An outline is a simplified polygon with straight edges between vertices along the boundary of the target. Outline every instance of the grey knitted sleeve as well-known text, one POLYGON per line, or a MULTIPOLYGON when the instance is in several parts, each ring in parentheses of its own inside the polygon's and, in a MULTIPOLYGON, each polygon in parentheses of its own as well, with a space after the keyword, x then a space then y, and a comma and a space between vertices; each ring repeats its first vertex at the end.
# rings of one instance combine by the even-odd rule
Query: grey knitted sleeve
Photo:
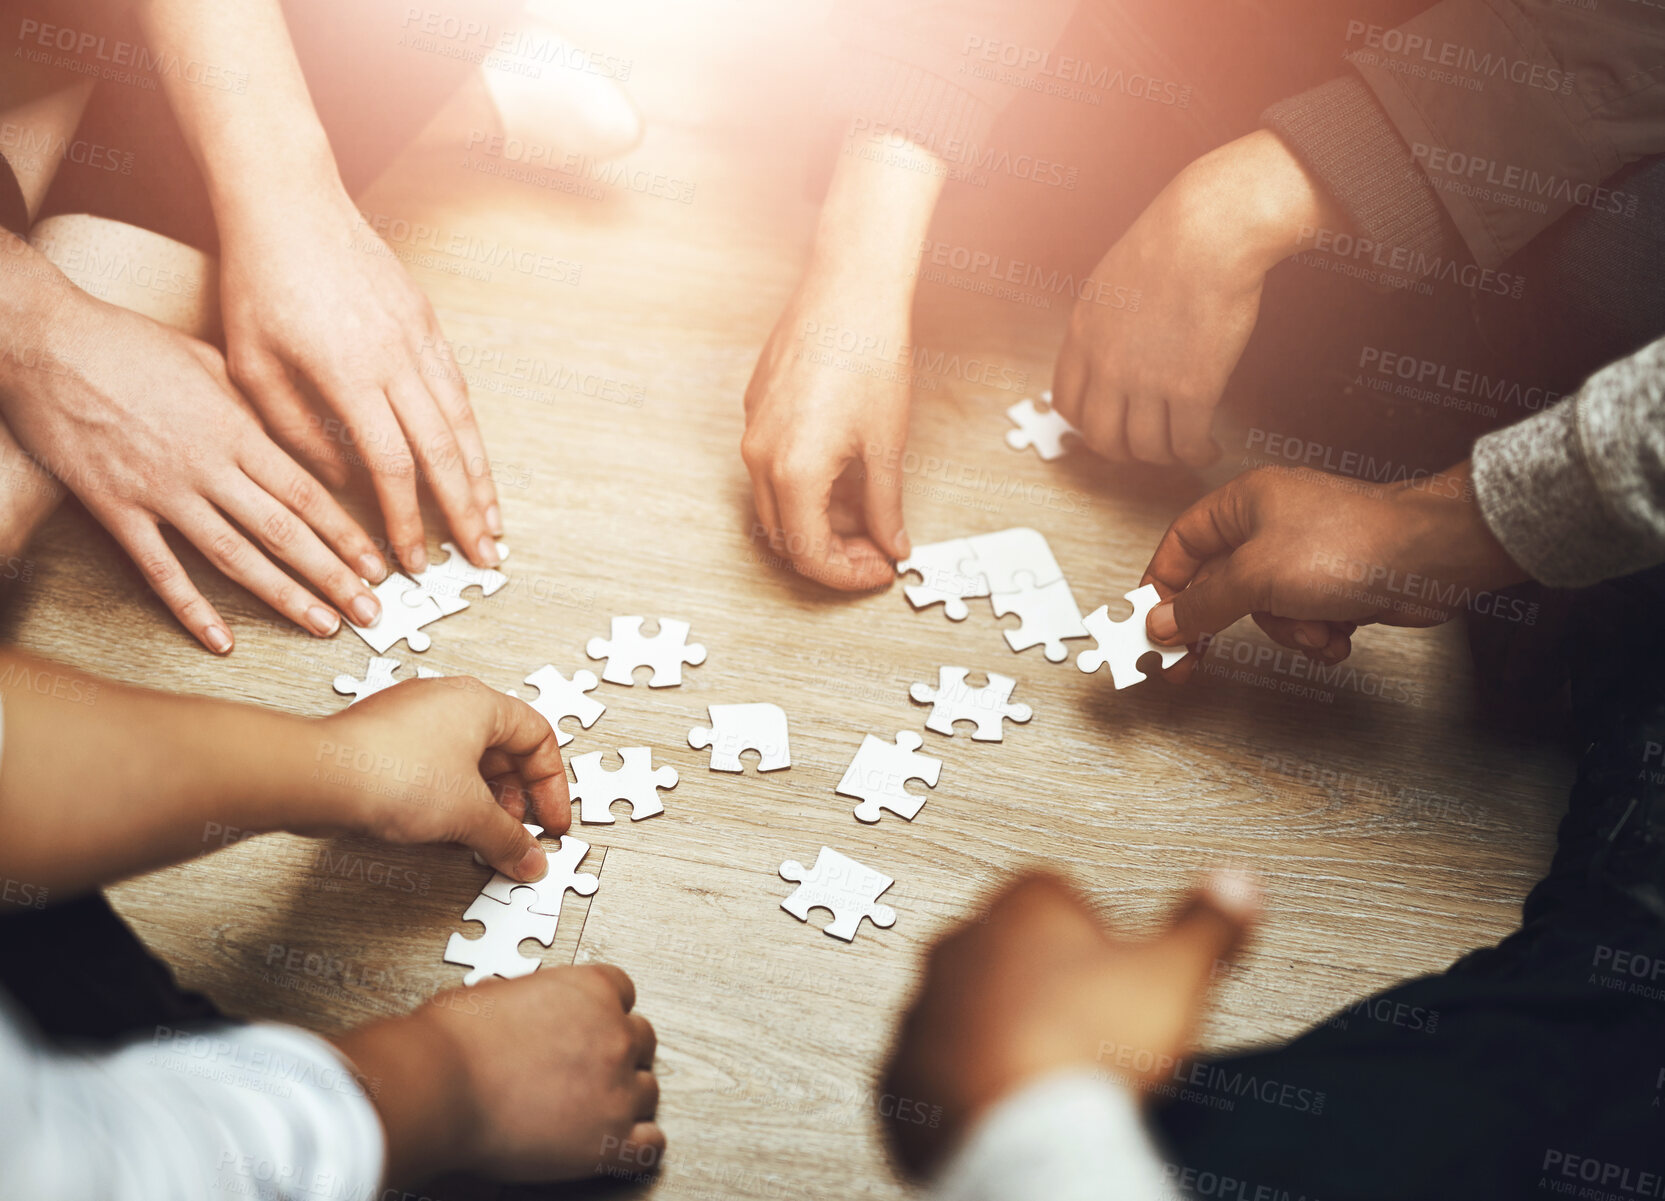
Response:
POLYGON ((1562 587, 1582 586, 1631 573, 1665 561, 1665 338, 1593 375, 1578 393, 1534 417, 1478 439, 1472 457, 1476 493, 1486 522, 1513 559, 1542 583, 1562 587))

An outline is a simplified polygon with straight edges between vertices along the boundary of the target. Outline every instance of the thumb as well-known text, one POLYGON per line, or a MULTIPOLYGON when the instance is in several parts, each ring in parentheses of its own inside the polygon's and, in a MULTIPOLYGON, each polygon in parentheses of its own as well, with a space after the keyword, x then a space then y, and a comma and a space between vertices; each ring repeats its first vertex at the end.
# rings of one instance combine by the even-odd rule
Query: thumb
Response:
POLYGON ((1216 871, 1207 876, 1176 910, 1171 925, 1160 941, 1186 961, 1197 973, 1192 986, 1199 992, 1206 988, 1218 963, 1233 958, 1245 942, 1259 915, 1262 895, 1259 883, 1252 877, 1236 871, 1216 871))
POLYGON ((499 805, 483 782, 480 788, 481 801, 473 809, 477 816, 461 840, 497 871, 521 882, 532 883, 542 878, 548 871, 547 854, 526 827, 499 805))
POLYGON ((1226 558, 1217 569, 1198 578, 1168 600, 1152 609, 1147 618, 1147 635, 1152 641, 1169 646, 1193 644, 1205 635, 1214 634, 1253 612, 1267 607, 1259 602, 1247 573, 1235 555, 1226 558))
POLYGON ((906 559, 911 553, 911 542, 904 528, 902 475, 899 448, 902 440, 898 439, 895 446, 871 445, 863 463, 865 471, 863 502, 869 535, 887 555, 896 560, 906 559))

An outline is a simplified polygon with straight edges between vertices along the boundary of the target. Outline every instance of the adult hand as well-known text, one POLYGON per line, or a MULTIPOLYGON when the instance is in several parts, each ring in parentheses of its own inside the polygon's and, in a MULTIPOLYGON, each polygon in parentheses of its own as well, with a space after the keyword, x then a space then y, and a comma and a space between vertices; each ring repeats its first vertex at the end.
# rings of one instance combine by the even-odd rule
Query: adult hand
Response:
POLYGON ((1113 937, 1074 890, 1049 875, 1028 876, 1001 892, 982 913, 943 938, 929 954, 923 983, 903 1020, 882 1085, 900 1115, 914 1116, 920 1104, 942 1112, 935 1124, 898 1117, 885 1127, 901 1165, 918 1176, 931 1173, 990 1106, 1024 1085, 1058 1070, 1101 1062, 1107 1048, 1131 1048, 1133 1053, 1113 1056, 1108 1072, 1129 1060, 1152 1064, 1133 1084, 1152 1083, 1181 1056, 1200 1015, 1215 965, 1240 947, 1258 907, 1258 888, 1244 877, 1220 872, 1178 906, 1166 931, 1151 942, 1133 942, 1113 937))
POLYGON ((234 644, 228 625, 195 586, 158 530, 170 523, 224 572, 293 622, 322 637, 339 629, 340 616, 273 562, 281 559, 358 624, 373 622, 379 608, 360 576, 380 580, 387 570, 369 537, 316 480, 273 443, 231 384, 217 350, 159 323, 91 297, 63 281, 62 287, 45 287, 16 336, 34 353, 10 357, 1 372, 0 409, 19 442, 64 482, 125 549, 178 620, 209 649, 224 655, 234 644))
POLYGON ((1214 410, 1256 324, 1264 279, 1271 267, 1298 249, 1303 229, 1337 226, 1342 218, 1325 194, 1275 134, 1260 130, 1201 157, 1178 174, 1101 260, 1077 301, 1055 369, 1052 405, 1081 430, 1088 445, 1106 459, 1203 467, 1220 453, 1210 434, 1214 410))
MULTIPOLYGON (((1191 506, 1166 532, 1142 578, 1168 598, 1147 615, 1147 635, 1163 645, 1190 644, 1250 614, 1274 641, 1330 664, 1350 654, 1352 632, 1363 623, 1429 627, 1449 619, 1475 597, 1528 579, 1490 532, 1474 498, 1469 463, 1446 472, 1395 485, 1379 485, 1302 468, 1265 467, 1240 475, 1191 506)), ((1196 667, 1193 655, 1166 671, 1169 679, 1183 679, 1196 667)))
POLYGON ((571 805, 564 768, 551 725, 529 705, 465 676, 406 681, 367 698, 317 723, 311 760, 318 786, 314 804, 292 830, 301 834, 360 833, 398 844, 458 842, 469 846, 496 869, 527 882, 546 874, 546 854, 521 823, 535 820, 553 838, 571 827, 571 805))
POLYGON ((419 572, 428 564, 416 482, 427 482, 464 554, 478 566, 497 566, 501 517, 486 452, 463 381, 430 305, 385 243, 371 230, 336 182, 323 182, 311 202, 286 206, 280 220, 250 218, 237 211, 227 213, 222 231, 221 295, 230 374, 252 401, 275 436, 336 483, 344 481, 349 464, 366 467, 382 508, 389 544, 406 570, 419 572), (321 399, 329 417, 309 402, 308 393, 321 399))
POLYGON ((659 1163, 666 1137, 654 1120, 660 1087, 652 1070, 657 1038, 649 1021, 633 1013, 634 985, 616 966, 549 967, 515 981, 487 981, 473 988, 444 993, 409 1016, 362 1028, 336 1039, 373 1096, 388 1138, 388 1182, 414 1181, 442 1170, 467 1170, 506 1180, 568 1181, 602 1172, 644 1175, 659 1163))

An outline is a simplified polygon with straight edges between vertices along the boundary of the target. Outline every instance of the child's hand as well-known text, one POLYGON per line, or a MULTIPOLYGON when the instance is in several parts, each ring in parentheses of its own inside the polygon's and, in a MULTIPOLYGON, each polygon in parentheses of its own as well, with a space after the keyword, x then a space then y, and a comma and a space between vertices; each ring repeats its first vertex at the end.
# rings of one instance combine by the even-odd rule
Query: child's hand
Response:
POLYGON ((553 837, 570 828, 571 807, 564 767, 550 723, 531 707, 470 677, 402 682, 318 723, 313 776, 333 816, 294 832, 306 834, 363 833, 400 845, 448 841, 466 844, 499 871, 524 881, 540 879, 547 869, 546 854, 521 823, 535 820, 553 837))

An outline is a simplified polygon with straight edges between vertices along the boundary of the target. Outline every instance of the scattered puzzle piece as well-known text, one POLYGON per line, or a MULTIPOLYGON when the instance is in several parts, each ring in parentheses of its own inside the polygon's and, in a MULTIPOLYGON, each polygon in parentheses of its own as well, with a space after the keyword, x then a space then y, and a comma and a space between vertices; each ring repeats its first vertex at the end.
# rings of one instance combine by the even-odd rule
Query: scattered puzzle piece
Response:
POLYGON ((1080 440, 1082 432, 1051 407, 1052 394, 1049 389, 1040 395, 1048 407, 1044 411, 1037 408, 1031 399, 1025 398, 1007 409, 1006 415, 1017 428, 1006 431, 1006 443, 1014 450, 1034 448, 1044 461, 1053 461, 1068 453, 1065 438, 1080 440))
POLYGON ((566 717, 576 717, 582 728, 589 729, 605 710, 605 704, 585 694, 599 687, 596 676, 588 670, 576 671, 570 681, 552 665, 544 665, 525 677, 523 682, 539 689, 538 697, 526 702, 544 717, 555 731, 558 746, 567 746, 576 736, 560 726, 560 720, 566 717))
POLYGON ((866 736, 835 790, 837 794, 862 799, 854 811, 856 819, 870 824, 880 820, 881 810, 888 809, 911 822, 928 798, 908 791, 905 786, 910 779, 919 779, 930 787, 936 786, 942 765, 942 760, 917 752, 923 740, 913 731, 901 731, 892 745, 870 734, 866 736))
POLYGON ((613 824, 611 805, 618 800, 628 800, 632 805, 631 821, 639 821, 664 812, 657 790, 674 788, 679 780, 675 767, 665 766, 655 769, 651 766, 652 750, 647 747, 629 747, 618 752, 624 766, 610 771, 601 767, 602 751, 593 752, 573 758, 572 767, 576 780, 570 791, 572 802, 581 806, 581 821, 585 824, 613 824))
POLYGON ((997 592, 990 598, 995 616, 1018 615, 1023 623, 1019 628, 1002 630, 1004 637, 1014 652, 1020 652, 1036 645, 1043 645, 1045 657, 1053 663, 1065 661, 1069 652, 1064 640, 1089 636, 1067 580, 1060 578, 1042 587, 1023 587, 1011 592, 997 592))
POLYGON ((977 741, 1003 741, 1005 718, 1021 724, 1030 721, 1034 713, 1027 704, 1007 704, 1017 681, 1009 677, 991 672, 987 673, 989 683, 979 689, 967 684, 968 668, 943 666, 939 670, 939 683, 935 689, 924 683, 914 683, 910 689, 910 698, 916 703, 933 705, 932 711, 925 724, 927 729, 950 736, 955 733, 954 722, 969 720, 977 724, 970 737, 977 741))
POLYGON ((600 883, 595 875, 575 870, 590 850, 590 844, 569 835, 559 838, 558 848, 547 852, 548 872, 541 880, 529 884, 515 880, 499 872, 482 888, 482 895, 502 903, 511 903, 511 894, 518 889, 528 889, 534 894, 529 906, 530 912, 555 918, 559 916, 564 895, 569 889, 583 896, 593 895, 600 883))
POLYGON ((706 660, 706 648, 701 644, 687 644, 686 639, 691 627, 688 622, 667 618, 660 618, 658 634, 649 639, 639 632, 645 618, 640 616, 612 617, 610 639, 596 637, 589 640, 585 653, 592 659, 608 659, 601 678, 615 684, 634 685, 634 669, 643 666, 652 667, 653 673, 647 684, 654 688, 681 685, 682 665, 699 665, 706 660))
POLYGON ((363 679, 357 679, 346 673, 339 674, 334 678, 332 686, 337 693, 355 697, 348 706, 395 685, 394 673, 401 667, 400 661, 390 658, 374 656, 369 658, 363 679))
POLYGON ((486 931, 481 937, 470 939, 457 932, 450 934, 443 961, 472 969, 464 975, 463 983, 469 987, 492 975, 510 979, 527 975, 539 968, 540 960, 520 954, 518 944, 531 937, 547 947, 553 942, 557 927, 557 918, 533 913, 529 907, 534 895, 528 886, 514 888, 508 903, 502 903, 482 894, 477 896, 462 919, 481 923, 486 931))
POLYGON ((1012 593, 1025 586, 1021 577, 1028 575, 1030 587, 1041 587, 1062 579, 1063 573, 1044 536, 1032 528, 1016 527, 968 539, 975 559, 962 565, 965 570, 975 570, 983 576, 989 594, 1012 593))
POLYGON ((987 581, 975 567, 965 568, 967 562, 975 560, 976 552, 968 539, 958 539, 915 547, 910 557, 897 563, 898 575, 916 572, 921 576, 921 585, 904 585, 904 594, 912 607, 919 609, 943 602, 945 615, 952 621, 963 621, 969 613, 963 600, 990 595, 987 581))
POLYGON ((437 604, 429 598, 407 606, 402 598, 416 586, 412 580, 396 572, 371 589, 381 607, 380 615, 373 625, 364 628, 348 621, 348 626, 364 640, 379 655, 385 655, 400 639, 404 639, 413 652, 424 652, 431 646, 431 639, 420 629, 443 616, 437 604))
POLYGON ((1164 647, 1150 641, 1146 633, 1146 620, 1149 613, 1162 599, 1154 586, 1146 584, 1124 595, 1133 606, 1132 616, 1120 623, 1109 620, 1107 606, 1101 606, 1084 620, 1085 627, 1096 640, 1096 647, 1082 652, 1077 658, 1077 667, 1089 675, 1109 663, 1114 687, 1119 690, 1145 680, 1147 676, 1138 668, 1138 661, 1148 653, 1160 654, 1162 668, 1170 667, 1189 653, 1186 647, 1164 647))
POLYGON ((823 929, 825 933, 848 942, 853 940, 863 918, 871 920, 878 928, 890 928, 896 921, 895 911, 877 900, 894 882, 891 878, 823 845, 819 852, 813 869, 807 872, 798 861, 783 861, 778 870, 781 878, 799 885, 780 905, 800 921, 807 921, 811 909, 820 908, 832 913, 835 919, 823 929))
MULTIPOLYGON (((402 599, 405 604, 415 606, 426 600, 434 601, 442 616, 451 615, 469 607, 461 594, 466 588, 478 586, 483 596, 490 597, 508 583, 508 577, 500 571, 474 566, 451 542, 443 542, 442 547, 449 555, 443 562, 431 566, 411 577, 416 587, 405 592, 402 599)), ((508 545, 498 541, 496 545, 500 561, 506 559, 509 553, 508 545)))
POLYGON ((765 772, 787 768, 791 766, 786 713, 772 702, 728 705, 712 705, 708 707, 712 727, 694 727, 688 734, 689 745, 697 749, 709 746, 711 750, 711 770, 741 773, 743 766, 740 756, 743 750, 756 750, 760 755, 759 772, 765 772))

